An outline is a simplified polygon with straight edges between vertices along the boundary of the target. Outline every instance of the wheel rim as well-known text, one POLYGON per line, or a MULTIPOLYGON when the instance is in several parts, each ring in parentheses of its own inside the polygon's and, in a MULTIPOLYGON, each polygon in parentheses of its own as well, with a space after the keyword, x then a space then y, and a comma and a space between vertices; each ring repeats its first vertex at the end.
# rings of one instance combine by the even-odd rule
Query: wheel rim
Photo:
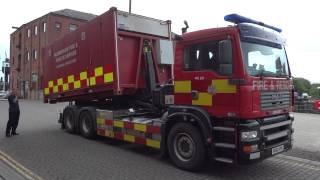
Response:
POLYGON ((88 132, 89 134, 90 128, 90 117, 89 119, 87 115, 86 114, 83 118, 82 123, 82 128, 83 132, 87 134, 88 132))
POLYGON ((180 133, 176 135, 174 139, 174 151, 176 155, 179 159, 179 160, 184 161, 189 161, 193 156, 195 152, 196 148, 195 149, 195 144, 193 140, 189 134, 184 133, 180 133))

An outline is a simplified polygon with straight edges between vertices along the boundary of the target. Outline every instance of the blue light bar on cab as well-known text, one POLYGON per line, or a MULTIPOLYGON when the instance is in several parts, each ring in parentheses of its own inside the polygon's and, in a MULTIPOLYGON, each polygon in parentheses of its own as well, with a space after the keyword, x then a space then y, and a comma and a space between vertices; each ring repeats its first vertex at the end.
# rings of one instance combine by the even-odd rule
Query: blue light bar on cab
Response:
POLYGON ((281 32, 283 31, 279 28, 269 25, 266 24, 262 22, 254 20, 251 19, 237 14, 229 14, 231 15, 226 15, 224 18, 225 21, 231 22, 236 24, 241 23, 250 23, 259 25, 265 27, 272 29, 280 33, 281 32))

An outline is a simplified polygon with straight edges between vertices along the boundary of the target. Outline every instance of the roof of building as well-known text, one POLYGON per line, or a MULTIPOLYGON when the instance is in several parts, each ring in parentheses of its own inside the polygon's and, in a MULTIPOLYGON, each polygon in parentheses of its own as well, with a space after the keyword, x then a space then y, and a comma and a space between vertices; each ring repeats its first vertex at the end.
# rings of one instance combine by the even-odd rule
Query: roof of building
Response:
POLYGON ((98 16, 97 15, 91 14, 69 9, 62 9, 62 10, 51 12, 51 14, 60 15, 60 16, 64 16, 76 19, 84 20, 88 21, 93 19, 98 16))
POLYGON ((71 18, 84 21, 89 21, 98 16, 96 15, 79 11, 68 9, 61 9, 63 10, 54 11, 49 13, 45 15, 35 19, 29 22, 24 24, 19 27, 15 28, 16 29, 12 34, 16 33, 17 32, 27 24, 31 23, 36 20, 45 16, 50 15, 65 16, 63 17, 71 18))

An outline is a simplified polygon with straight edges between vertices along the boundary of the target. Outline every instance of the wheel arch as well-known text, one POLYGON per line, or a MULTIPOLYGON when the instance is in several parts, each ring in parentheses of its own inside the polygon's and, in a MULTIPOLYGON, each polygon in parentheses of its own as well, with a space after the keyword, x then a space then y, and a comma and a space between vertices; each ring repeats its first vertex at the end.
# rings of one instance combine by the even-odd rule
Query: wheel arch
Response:
POLYGON ((196 126, 199 130, 203 138, 203 140, 206 145, 210 143, 208 141, 212 140, 212 126, 209 114, 203 109, 201 107, 191 106, 171 106, 168 110, 162 117, 162 119, 164 122, 161 129, 162 138, 161 145, 161 155, 164 155, 163 156, 167 154, 167 146, 166 148, 167 138, 170 130, 176 123, 183 122, 188 122, 196 126))

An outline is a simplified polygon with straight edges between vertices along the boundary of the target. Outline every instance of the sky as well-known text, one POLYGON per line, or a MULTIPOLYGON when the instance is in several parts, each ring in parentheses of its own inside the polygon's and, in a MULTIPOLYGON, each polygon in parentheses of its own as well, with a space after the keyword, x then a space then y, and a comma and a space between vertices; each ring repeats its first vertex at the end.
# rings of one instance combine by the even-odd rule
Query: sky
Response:
MULTIPOLYGON (((148 0, 132 0, 132 13, 138 14, 163 20, 172 20, 172 30, 176 33, 181 34, 181 29, 184 19, 188 21, 190 27, 188 31, 219 27, 230 25, 230 23, 224 22, 223 17, 228 14, 235 13, 281 28, 283 36, 287 39, 286 49, 293 77, 303 77, 309 80, 313 83, 320 83, 320 24, 318 19, 320 16, 319 3, 315 0, 309 0, 299 1, 293 0, 289 1, 271 0, 260 1, 254 0, 199 0, 195 1, 187 0, 160 0, 156 1, 148 0)), ((1 5, 0 16, 0 67, 5 57, 5 51, 9 57, 10 51, 10 35, 14 30, 12 26, 18 26, 33 20, 50 12, 67 8, 99 15, 103 13, 113 6, 121 10, 128 11, 129 7, 129 0, 50 0, 4 0, 1 5)), ((1 72, 0 76, 4 76, 1 72)))

